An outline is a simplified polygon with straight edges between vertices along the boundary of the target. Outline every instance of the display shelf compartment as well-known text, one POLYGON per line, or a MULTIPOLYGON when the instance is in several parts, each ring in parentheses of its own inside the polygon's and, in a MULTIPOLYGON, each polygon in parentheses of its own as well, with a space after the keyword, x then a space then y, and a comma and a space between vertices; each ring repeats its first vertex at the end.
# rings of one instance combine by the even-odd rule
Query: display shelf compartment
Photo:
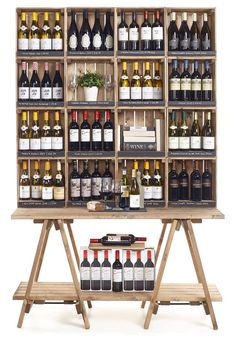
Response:
POLYGON ((165 106, 165 102, 163 101, 129 101, 131 100, 124 101, 120 101, 119 99, 118 104, 119 107, 129 106, 134 108, 137 107, 160 107, 165 106))
POLYGON ((117 56, 120 57, 134 57, 134 58, 139 56, 146 57, 153 57, 156 59, 158 59, 158 57, 163 57, 165 56, 165 52, 160 50, 160 51, 153 50, 145 51, 140 50, 134 51, 129 50, 125 51, 122 51, 118 50, 117 52, 117 56))
POLYGON ((27 50, 18 50, 16 53, 17 57, 21 58, 24 57, 51 57, 54 59, 57 57, 61 59, 64 55, 64 51, 62 50, 59 51, 55 50, 39 50, 35 51, 27 50))
POLYGON ((168 154, 169 157, 199 157, 206 158, 215 157, 216 155, 216 151, 214 150, 210 151, 202 150, 190 150, 186 151, 182 150, 175 150, 177 151, 172 150, 174 151, 169 151, 168 154))
POLYGON ((17 101, 17 106, 20 107, 61 107, 59 108, 64 107, 64 103, 62 100, 61 102, 57 101, 48 101, 50 102, 40 100, 36 102, 28 101, 17 101))
POLYGON ((114 158, 115 156, 115 151, 69 151, 67 154, 68 157, 71 158, 75 158, 79 157, 86 158, 98 158, 96 157, 103 158, 114 158))
POLYGON ((168 101, 168 106, 173 107, 173 106, 180 107, 214 107, 216 106, 216 102, 214 101, 168 101))
POLYGON ((91 56, 92 57, 99 57, 101 59, 103 57, 113 57, 114 55, 114 51, 94 51, 90 50, 92 51, 68 51, 67 54, 68 57, 87 57, 91 56))
POLYGON ((216 55, 216 51, 168 51, 168 56, 171 57, 189 57, 193 58, 198 57, 213 57, 213 59, 216 55))
POLYGON ((19 207, 24 208, 61 208, 65 207, 65 201, 56 201, 54 200, 50 201, 34 200, 27 200, 25 201, 19 200, 18 205, 19 207))
POLYGON ((198 202, 192 201, 169 201, 168 204, 169 207, 175 207, 182 208, 180 207, 195 208, 199 207, 204 208, 212 208, 216 206, 216 202, 212 200, 212 201, 203 200, 198 202))
POLYGON ((114 249, 131 250, 135 251, 140 250, 144 250, 145 248, 145 243, 141 242, 137 242, 129 246, 123 246, 113 245, 105 246, 101 244, 91 243, 89 245, 89 249, 92 250, 110 250, 114 249))
POLYGON ((53 157, 64 158, 65 156, 65 151, 56 151, 50 150, 48 151, 18 151, 18 157, 23 157, 21 158, 30 157, 37 157, 35 158, 47 157, 51 158, 53 157))

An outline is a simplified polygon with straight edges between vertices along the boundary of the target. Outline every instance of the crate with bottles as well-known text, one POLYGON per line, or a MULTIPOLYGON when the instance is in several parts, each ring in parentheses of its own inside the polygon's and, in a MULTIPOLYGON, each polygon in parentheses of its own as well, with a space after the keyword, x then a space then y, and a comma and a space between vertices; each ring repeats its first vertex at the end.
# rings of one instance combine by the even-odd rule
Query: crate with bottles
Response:
POLYGON ((182 159, 177 159, 173 160, 169 160, 168 189, 168 206, 173 207, 212 207, 216 206, 216 161, 213 159, 201 159, 196 160, 182 159))
POLYGON ((33 158, 31 159, 18 161, 18 207, 24 207, 33 208, 35 207, 42 208, 65 207, 65 161, 62 159, 59 160, 55 159, 51 160, 45 159, 37 159, 33 158))
POLYGON ((41 9, 29 9, 17 8, 17 56, 57 56, 59 57, 64 55, 64 9, 49 8, 41 9))

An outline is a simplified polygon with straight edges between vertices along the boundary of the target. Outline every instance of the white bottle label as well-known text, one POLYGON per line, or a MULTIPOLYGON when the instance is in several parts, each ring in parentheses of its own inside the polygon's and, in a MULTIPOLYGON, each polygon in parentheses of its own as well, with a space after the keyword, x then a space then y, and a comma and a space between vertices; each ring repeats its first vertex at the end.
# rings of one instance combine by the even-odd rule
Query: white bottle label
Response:
POLYGON ((179 149, 179 137, 169 137, 169 149, 173 149, 174 150, 179 149))
POLYGON ((19 140, 19 150, 29 150, 29 145, 30 147, 29 143, 30 141, 29 139, 25 139, 21 138, 19 140))
POLYGON ((151 27, 141 27, 141 40, 151 40, 151 27))
POLYGON ((214 150, 215 148, 215 137, 203 137, 203 149, 210 150, 214 150))
POLYGON ((190 92, 191 88, 191 78, 182 78, 181 81, 181 90, 189 90, 190 92))
POLYGON ((51 50, 52 48, 52 42, 50 38, 45 38, 43 39, 42 37, 41 42, 41 50, 51 50))
POLYGON ((70 48, 75 50, 77 48, 78 42, 77 36, 74 34, 72 34, 69 39, 69 46, 70 48))
POLYGON ((33 38, 29 39, 29 50, 40 50, 40 42, 39 38, 33 38))
POLYGON ((20 186, 20 199, 29 199, 30 197, 30 186, 20 186))
POLYGON ((130 87, 119 87, 119 96, 120 100, 129 100, 130 98, 130 87))
POLYGON ((161 186, 153 186, 152 189, 152 198, 156 200, 162 200, 163 198, 163 187, 161 186))
POLYGON ((30 87, 30 99, 33 100, 39 100, 40 98, 40 87, 30 87))
POLYGON ((42 99, 49 100, 53 99, 52 98, 52 88, 50 87, 42 87, 41 90, 41 95, 42 99))
POLYGON ((102 280, 110 281, 111 279, 111 267, 102 267, 101 270, 102 280))
POLYGON ((81 179, 81 196, 84 197, 91 197, 91 178, 86 178, 88 179, 81 179))
POLYGON ((134 273, 133 267, 124 267, 124 281, 133 281, 134 273))
POLYGON ((106 193, 111 192, 112 190, 112 178, 110 177, 103 177, 102 180, 102 191, 106 193))
POLYGON ((122 269, 113 269, 113 282, 122 282, 122 269))
POLYGON ((90 142, 90 129, 81 129, 81 141, 84 142, 90 142))
POLYGON ((63 88, 61 87, 54 87, 53 90, 53 97, 51 98, 58 100, 64 99, 63 98, 63 88))
POLYGON ((92 196, 100 196, 100 194, 102 187, 102 178, 100 177, 92 177, 92 196))
POLYGON ((179 148, 182 149, 190 149, 190 137, 179 137, 179 148))
POLYGON ((149 200, 152 199, 152 186, 143 186, 144 194, 144 198, 145 200, 149 200))
POLYGON ((202 90, 205 91, 212 91, 212 79, 206 78, 208 79, 203 79, 202 82, 202 90))
POLYGON ((90 280, 90 267, 81 267, 80 270, 80 274, 81 280, 90 280))
POLYGON ((201 91, 201 79, 192 79, 192 85, 191 87, 192 91, 201 91))
POLYGON ((105 41, 105 43, 104 44, 107 49, 109 49, 113 48, 113 37, 111 35, 107 35, 105 41))
POLYGON ((93 47, 97 48, 101 48, 102 44, 102 42, 101 35, 97 33, 93 38, 93 47))
POLYGON ((195 136, 191 136, 190 141, 191 150, 192 149, 201 149, 201 137, 195 136))
POLYGON ((74 198, 79 198, 80 196, 80 179, 78 178, 73 178, 75 179, 70 179, 70 185, 71 197, 74 198))
POLYGON ((153 98, 153 87, 143 87, 142 90, 142 94, 143 100, 152 100, 153 98))
POLYGON ((102 137, 101 132, 102 134, 102 129, 92 129, 92 141, 94 142, 98 142, 102 141, 102 137))
POLYGON ((63 137, 52 137, 52 150, 62 150, 63 148, 63 137))
POLYGON ((91 280, 100 280, 101 276, 100 277, 101 273, 100 267, 91 267, 91 280))
POLYGON ((144 268, 142 267, 134 267, 134 280, 137 281, 143 281, 144 279, 144 268))
POLYGON ((162 89, 161 87, 154 87, 153 90, 153 99, 156 100, 162 100, 163 96, 162 89))
POLYGON ((152 30, 152 39, 155 40, 163 40, 163 27, 153 27, 152 30))
POLYGON ((70 129, 69 141, 72 142, 79 142, 79 129, 70 129))
POLYGON ((128 29, 126 28, 119 28, 118 33, 119 42, 120 41, 128 41, 128 29))
POLYGON ((54 199, 57 200, 64 200, 65 196, 65 190, 64 186, 59 186, 61 187, 54 187, 54 199))
POLYGON ((41 143, 40 138, 31 138, 30 141, 30 150, 40 150, 41 146, 41 143))
POLYGON ((131 87, 131 100, 141 100, 142 98, 142 88, 140 87, 131 87))
POLYGON ((90 39, 89 35, 86 33, 82 36, 81 42, 81 46, 84 48, 89 48, 91 42, 90 39))
POLYGON ((55 50, 63 50, 63 42, 62 38, 53 38, 52 41, 52 49, 55 50))
POLYGON ((113 129, 104 129, 104 142, 113 142, 113 129))
POLYGON ((43 186, 42 189, 42 199, 45 200, 52 200, 53 198, 53 187, 51 186, 47 187, 49 186, 43 186))
POLYGON ((19 87, 19 99, 24 100, 28 100, 29 98, 29 87, 19 87))
POLYGON ((44 150, 51 150, 52 148, 52 138, 50 137, 41 137, 41 149, 44 150))
POLYGON ((155 279, 155 268, 151 267, 145 267, 144 272, 146 282, 147 281, 154 281, 155 279))
POLYGON ((36 186, 32 185, 31 188, 31 193, 32 199, 41 199, 42 195, 42 191, 41 186, 36 186))
POLYGON ((140 208, 140 195, 134 195, 130 194, 130 208, 140 208))
POLYGON ((175 91, 179 91, 180 89, 180 78, 171 78, 170 81, 170 90, 175 91))
POLYGON ((18 41, 18 49, 21 50, 28 50, 29 48, 29 39, 27 38, 19 38, 18 41))
POLYGON ((130 28, 129 31, 129 40, 132 41, 139 41, 139 33, 138 28, 130 28))

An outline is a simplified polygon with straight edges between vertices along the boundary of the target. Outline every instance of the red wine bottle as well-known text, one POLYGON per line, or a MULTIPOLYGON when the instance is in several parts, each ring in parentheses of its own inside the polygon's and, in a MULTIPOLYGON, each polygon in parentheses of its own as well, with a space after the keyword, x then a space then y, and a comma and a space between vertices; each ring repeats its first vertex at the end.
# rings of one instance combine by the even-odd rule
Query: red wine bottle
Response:
POLYGON ((80 182, 81 184, 80 176, 78 170, 77 164, 77 160, 73 160, 72 163, 73 168, 71 173, 70 176, 70 198, 72 201, 76 201, 80 200, 80 182))
POLYGON ((99 11, 97 10, 95 10, 95 22, 92 31, 92 50, 97 51, 103 50, 102 49, 102 39, 103 33, 100 21, 99 11))
POLYGON ((187 12, 183 12, 182 15, 182 22, 179 31, 180 47, 180 51, 186 51, 190 49, 190 31, 187 22, 187 12))
POLYGON ((101 288, 101 268, 100 263, 98 260, 98 252, 96 249, 94 252, 94 259, 92 263, 91 264, 91 290, 100 290, 101 288))
POLYGON ((170 15, 170 24, 168 28, 168 47, 169 51, 178 51, 179 47, 179 32, 176 23, 176 12, 172 12, 170 15))
POLYGON ((84 250, 83 253, 83 260, 81 263, 80 271, 81 277, 81 290, 90 290, 90 264, 88 260, 87 254, 87 250, 84 250))
POLYGON ((83 12, 83 21, 80 32, 80 49, 83 51, 87 51, 91 50, 92 45, 91 40, 91 35, 92 37, 91 30, 88 20, 88 12, 89 11, 85 10, 83 12))
POLYGON ((69 151, 78 151, 79 149, 79 126, 76 120, 76 111, 72 111, 71 117, 72 115, 72 120, 69 126, 69 151))
POLYGON ((178 174, 176 171, 176 161, 174 160, 172 164, 172 168, 170 172, 169 173, 168 179, 169 183, 169 189, 168 193, 169 197, 169 201, 178 201, 179 199, 179 181, 178 174))
POLYGON ((56 62, 56 68, 55 75, 53 81, 53 88, 52 99, 58 101, 63 101, 63 82, 60 73, 60 63, 58 62, 56 62))
POLYGON ((132 13, 132 21, 129 27, 129 50, 133 51, 135 50, 139 50, 139 26, 137 22, 136 21, 136 13, 134 10, 132 13))
POLYGON ((201 82, 201 75, 199 71, 199 63, 196 59, 194 62, 194 71, 191 77, 191 99, 194 101, 201 101, 202 99, 201 82))
POLYGON ((97 111, 95 111, 94 116, 94 121, 92 125, 92 150, 95 151, 101 151, 102 149, 102 127, 100 122, 99 121, 99 112, 97 111))
POLYGON ((190 30, 190 48, 192 51, 196 51, 200 50, 200 34, 197 23, 197 14, 195 13, 193 13, 193 21, 192 26, 190 30))
POLYGON ((77 51, 78 49, 78 40, 79 36, 78 29, 76 23, 76 16, 74 11, 72 9, 71 14, 71 23, 68 32, 68 51, 77 51))
POLYGON ((90 149, 90 142, 91 138, 90 125, 87 120, 88 118, 88 111, 83 111, 83 121, 81 125, 81 150, 84 151, 89 151, 90 149))
POLYGON ((155 17, 155 21, 152 26, 152 49, 155 50, 163 50, 164 48, 163 30, 163 26, 160 20, 160 11, 158 10, 157 9, 155 17))
POLYGON ((185 59, 184 62, 184 70, 180 77, 181 93, 181 101, 191 101, 191 76, 189 72, 189 63, 188 59, 185 59))
POLYGON ((203 26, 201 32, 201 49, 204 51, 210 51, 211 49, 211 34, 210 29, 208 23, 208 17, 207 13, 204 13, 203 16, 203 26))
POLYGON ((173 61, 172 59, 172 71, 169 77, 169 100, 172 101, 179 101, 180 99, 180 75, 178 71, 178 62, 175 58, 173 61))
POLYGON ((152 261, 151 250, 148 250, 147 253, 147 260, 145 264, 144 272, 145 278, 145 290, 147 291, 151 291, 154 289, 155 275, 155 266, 153 262, 152 261))
POLYGON ((127 291, 132 291, 134 286, 133 281, 133 264, 130 259, 130 252, 128 249, 126 252, 126 261, 124 264, 123 276, 124 278, 124 290, 127 291))
POLYGON ((106 111, 106 120, 103 127, 103 147, 104 151, 113 151, 114 149, 114 131, 113 124, 111 121, 111 113, 110 111, 106 111))
POLYGON ((205 163, 205 167, 204 172, 202 175, 202 200, 212 200, 212 175, 209 170, 208 167, 208 162, 207 160, 203 163, 205 163))
POLYGON ((30 100, 37 101, 41 100, 40 99, 40 81, 38 75, 38 64, 37 62, 33 62, 33 71, 32 76, 30 82, 30 100))
POLYGON ((29 90, 29 80, 27 76, 26 67, 27 69, 27 64, 26 62, 22 62, 22 70, 18 85, 18 97, 19 101, 28 101, 30 97, 29 90))
POLYGON ((50 101, 52 98, 52 83, 49 74, 49 67, 48 62, 45 62, 44 67, 45 69, 43 78, 41 84, 41 96, 42 100, 46 101, 50 101))
POLYGON ((114 49, 114 34, 113 27, 112 29, 110 18, 111 14, 108 10, 108 12, 106 12, 106 23, 104 28, 103 37, 103 49, 106 51, 113 51, 114 49))
POLYGON ((134 290, 136 291, 140 291, 144 290, 144 265, 142 261, 141 260, 141 251, 137 251, 137 260, 134 265, 134 290))
POLYGON ((125 12, 123 11, 121 11, 121 21, 118 27, 118 50, 123 51, 129 50, 128 49, 128 26, 126 22, 125 21, 125 12))
POLYGON ((111 290, 111 264, 108 259, 108 250, 105 250, 104 253, 104 260, 102 264, 101 272, 102 284, 102 290, 111 290))
POLYGON ((202 76, 202 100, 205 101, 212 101, 212 75, 210 71, 210 64, 208 60, 206 60, 205 63, 205 70, 202 76))
POLYGON ((112 182, 113 176, 110 170, 110 162, 109 160, 105 160, 105 171, 102 176, 102 192, 105 198, 105 195, 107 199, 112 199, 112 182))
POLYGON ((88 170, 88 160, 85 160, 83 170, 81 174, 81 198, 83 201, 87 201, 91 200, 91 176, 88 170))
POLYGON ((183 160, 182 163, 182 171, 180 172, 178 180, 179 180, 179 199, 182 200, 189 200, 189 176, 187 172, 186 167, 185 160, 183 160))
POLYGON ((94 171, 92 174, 92 182, 91 180, 92 186, 92 200, 97 200, 101 199, 102 180, 101 173, 100 175, 99 168, 99 161, 97 160, 95 160, 94 167, 94 171))
POLYGON ((115 253, 115 261, 112 266, 112 271, 113 275, 112 278, 113 278, 112 289, 114 292, 121 292, 123 288, 122 283, 122 264, 120 261, 120 254, 119 250, 116 250, 115 253))
POLYGON ((201 174, 199 170, 199 163, 198 161, 194 161, 194 169, 192 173, 190 178, 191 180, 191 200, 194 201, 201 201, 202 199, 202 178, 201 174))
POLYGON ((144 21, 141 26, 141 50, 143 51, 147 51, 152 49, 152 28, 150 23, 148 19, 148 11, 144 11, 144 21))
POLYGON ((144 242, 146 241, 146 237, 135 237, 134 235, 128 234, 106 234, 108 235, 104 236, 100 239, 90 239, 90 243, 100 243, 106 246, 110 245, 119 246, 117 245, 124 246, 128 246, 134 243, 135 242, 140 241, 144 242))

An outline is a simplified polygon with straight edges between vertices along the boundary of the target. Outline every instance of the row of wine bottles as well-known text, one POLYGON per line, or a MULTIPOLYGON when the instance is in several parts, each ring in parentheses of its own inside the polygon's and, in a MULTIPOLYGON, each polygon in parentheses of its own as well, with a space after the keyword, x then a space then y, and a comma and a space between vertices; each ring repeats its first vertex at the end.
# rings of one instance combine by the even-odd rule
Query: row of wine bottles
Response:
POLYGON ((151 291, 154 289, 155 275, 155 267, 151 250, 142 251, 145 255, 146 260, 144 264, 142 260, 141 251, 132 251, 132 253, 136 253, 136 258, 134 262, 131 261, 131 250, 127 250, 123 252, 123 263, 120 259, 120 250, 115 250, 115 260, 112 265, 109 259, 109 250, 101 251, 94 250, 93 255, 93 260, 89 263, 88 256, 88 250, 83 250, 83 260, 80 267, 81 287, 82 290, 92 290, 97 291, 101 290, 118 292, 127 291, 151 291), (103 256, 102 262, 98 260, 103 256))
POLYGON ((18 84, 18 97, 19 101, 29 101, 27 100, 36 101, 42 100, 45 101, 49 101, 54 100, 59 101, 63 101, 63 81, 61 77, 60 70, 60 63, 56 62, 55 67, 55 73, 53 81, 51 79, 49 73, 49 66, 48 62, 44 62, 44 74, 41 81, 38 75, 38 63, 33 61, 32 66, 32 75, 30 80, 28 79, 27 72, 27 63, 22 61, 22 72, 18 84))
POLYGON ((205 68, 204 73, 201 75, 199 71, 199 63, 196 59, 194 62, 194 70, 192 74, 190 74, 189 69, 189 60, 187 59, 184 60, 183 72, 180 74, 178 70, 178 62, 175 58, 172 62, 172 71, 169 77, 169 101, 212 101, 213 97, 212 92, 212 75, 210 71, 210 63, 207 59, 204 64, 205 68))
POLYGON ((60 12, 55 12, 55 23, 52 31, 50 27, 49 22, 49 16, 48 12, 44 12, 44 20, 42 28, 39 27, 38 20, 38 16, 37 12, 32 12, 32 21, 30 27, 28 25, 26 21, 26 13, 22 11, 21 16, 21 23, 18 32, 18 50, 50 50, 63 50, 63 33, 62 28, 60 22, 60 12))
POLYGON ((178 174, 176 170, 176 162, 174 159, 171 170, 169 173, 169 177, 168 181, 169 185, 169 201, 177 201, 182 200, 187 201, 189 200, 197 202, 204 200, 212 200, 212 175, 208 167, 208 162, 206 159, 204 162, 204 171, 202 175, 199 169, 199 161, 197 160, 194 161, 194 165, 192 173, 189 175, 186 168, 186 163, 184 159, 182 162, 182 171, 178 174))
POLYGON ((194 112, 194 118, 190 129, 187 123, 187 114, 184 110, 182 113, 182 117, 181 124, 178 125, 176 118, 176 111, 172 111, 171 116, 169 127, 169 138, 168 142, 169 150, 179 150, 177 149, 186 150, 190 150, 188 149, 197 150, 201 149, 206 150, 215 150, 215 134, 211 118, 211 112, 207 112, 207 118, 204 125, 201 130, 198 118, 198 112, 194 112))

